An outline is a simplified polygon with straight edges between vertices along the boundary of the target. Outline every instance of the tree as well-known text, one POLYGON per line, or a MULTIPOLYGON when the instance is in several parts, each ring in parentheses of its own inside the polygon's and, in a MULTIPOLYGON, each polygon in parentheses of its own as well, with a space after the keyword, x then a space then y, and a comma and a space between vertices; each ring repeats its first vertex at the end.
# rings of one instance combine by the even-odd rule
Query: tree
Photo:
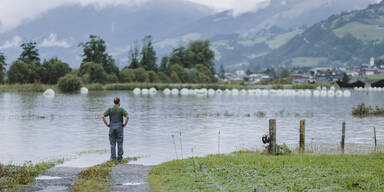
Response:
POLYGON ((101 64, 106 73, 113 73, 117 75, 118 75, 118 68, 115 64, 115 60, 111 56, 106 53, 106 44, 104 40, 99 37, 95 35, 91 35, 89 36, 90 40, 84 43, 80 43, 79 46, 83 48, 83 53, 81 56, 83 57, 81 66, 82 65, 89 62, 91 62, 101 64))
POLYGON ((61 61, 56 58, 53 58, 48 61, 44 61, 42 66, 43 70, 43 74, 41 78, 42 82, 48 84, 56 84, 58 81, 58 79, 64 76, 72 70, 68 64, 61 61))
POLYGON ((40 63, 40 60, 38 50, 36 46, 36 42, 30 41, 31 42, 27 42, 20 45, 22 46, 20 46, 23 50, 18 59, 19 60, 24 62, 28 64, 35 63, 40 63))
POLYGON ((27 63, 20 60, 16 60, 18 61, 13 62, 9 69, 7 73, 8 75, 8 79, 10 83, 31 83, 40 82, 41 78, 42 68, 38 63, 34 63, 28 64, 27 63))
POLYGON ((225 70, 223 64, 221 64, 220 67, 219 77, 222 79, 226 78, 225 77, 225 70))
POLYGON ((171 72, 171 74, 170 78, 173 83, 181 83, 181 81, 179 77, 176 72, 171 72))
POLYGON ((350 77, 345 73, 343 73, 342 83, 343 82, 344 83, 348 83, 350 81, 350 77))
POLYGON ((133 71, 135 78, 135 82, 147 82, 149 81, 148 74, 144 68, 140 67, 141 68, 133 69, 133 71))
POLYGON ((186 51, 188 61, 192 67, 198 64, 202 64, 204 65, 210 70, 214 73, 215 72, 214 65, 214 59, 215 55, 213 51, 210 48, 210 41, 196 40, 197 41, 192 41, 190 42, 186 51))
POLYGON ((169 57, 167 56, 163 56, 161 60, 161 62, 160 66, 159 71, 165 73, 165 74, 169 74, 169 57))
POLYGON ((181 47, 174 49, 173 50, 173 51, 170 58, 169 59, 169 65, 178 64, 184 67, 188 67, 186 68, 192 67, 192 65, 188 60, 185 47, 181 46, 181 47))
POLYGON ((130 65, 129 63, 129 68, 134 69, 139 68, 140 66, 140 58, 139 47, 137 42, 134 42, 134 45, 130 48, 129 55, 130 65))
POLYGON ((286 78, 290 77, 290 73, 289 69, 285 68, 280 68, 278 71, 278 78, 286 78))
POLYGON ((6 59, 5 55, 1 52, 0 53, 0 83, 3 83, 4 79, 5 69, 6 71, 6 65, 7 65, 5 61, 6 59))
POLYGON ((160 82, 160 80, 157 74, 155 74, 157 73, 153 71, 149 71, 148 74, 148 79, 150 83, 156 83, 160 82))
POLYGON ((142 68, 143 66, 145 70, 151 71, 157 71, 158 68, 156 62, 157 58, 152 43, 152 37, 150 36, 146 36, 143 40, 143 45, 141 53, 141 58, 140 65, 142 68))
POLYGON ((79 73, 79 75, 83 77, 83 80, 87 83, 104 83, 106 80, 107 75, 103 68, 101 64, 96 63, 92 62, 88 62, 81 65, 79 73))

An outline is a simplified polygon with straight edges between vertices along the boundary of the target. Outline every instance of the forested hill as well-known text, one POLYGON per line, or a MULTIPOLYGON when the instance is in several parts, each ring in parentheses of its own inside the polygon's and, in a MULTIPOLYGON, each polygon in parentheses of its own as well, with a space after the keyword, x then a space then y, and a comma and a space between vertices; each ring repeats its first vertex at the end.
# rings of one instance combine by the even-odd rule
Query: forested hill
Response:
POLYGON ((359 65, 363 63, 368 63, 369 58, 372 56, 379 58, 384 56, 384 0, 380 3, 371 5, 366 9, 342 13, 338 15, 334 15, 325 20, 314 25, 295 37, 279 48, 274 50, 267 55, 254 59, 252 63, 256 66, 308 66, 308 67, 325 65, 329 66, 330 64, 337 65, 359 65))

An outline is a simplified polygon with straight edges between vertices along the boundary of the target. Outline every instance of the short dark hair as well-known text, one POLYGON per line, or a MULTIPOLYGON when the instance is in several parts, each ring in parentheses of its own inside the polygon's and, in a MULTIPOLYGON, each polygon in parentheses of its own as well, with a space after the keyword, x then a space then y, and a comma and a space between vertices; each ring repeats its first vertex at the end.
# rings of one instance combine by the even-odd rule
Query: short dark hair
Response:
POLYGON ((120 98, 116 97, 114 99, 114 104, 119 104, 120 102, 120 98))

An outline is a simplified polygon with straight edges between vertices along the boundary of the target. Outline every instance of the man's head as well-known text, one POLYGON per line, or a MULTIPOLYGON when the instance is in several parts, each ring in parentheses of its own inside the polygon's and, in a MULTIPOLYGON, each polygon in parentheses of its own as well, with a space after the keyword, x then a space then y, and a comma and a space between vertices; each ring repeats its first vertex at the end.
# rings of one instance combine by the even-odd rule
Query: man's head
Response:
POLYGON ((117 97, 114 98, 114 103, 115 105, 119 105, 120 107, 120 99, 117 97))

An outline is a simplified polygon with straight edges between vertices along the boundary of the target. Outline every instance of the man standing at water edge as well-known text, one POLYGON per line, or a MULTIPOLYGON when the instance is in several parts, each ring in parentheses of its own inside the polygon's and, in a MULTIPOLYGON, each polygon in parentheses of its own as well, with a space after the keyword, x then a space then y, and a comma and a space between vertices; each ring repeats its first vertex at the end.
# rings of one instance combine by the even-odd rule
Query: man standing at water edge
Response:
POLYGON ((116 160, 120 161, 122 160, 123 152, 123 146, 124 128, 127 124, 129 119, 127 111, 121 107, 120 106, 120 100, 117 96, 114 99, 114 106, 106 110, 102 118, 106 126, 109 127, 109 137, 111 148, 111 160, 116 160), (118 155, 116 159, 116 142, 117 143, 118 151, 118 155), (109 123, 105 120, 108 115, 110 120, 109 123), (125 116, 125 120, 123 124, 123 121, 123 120, 125 116))

